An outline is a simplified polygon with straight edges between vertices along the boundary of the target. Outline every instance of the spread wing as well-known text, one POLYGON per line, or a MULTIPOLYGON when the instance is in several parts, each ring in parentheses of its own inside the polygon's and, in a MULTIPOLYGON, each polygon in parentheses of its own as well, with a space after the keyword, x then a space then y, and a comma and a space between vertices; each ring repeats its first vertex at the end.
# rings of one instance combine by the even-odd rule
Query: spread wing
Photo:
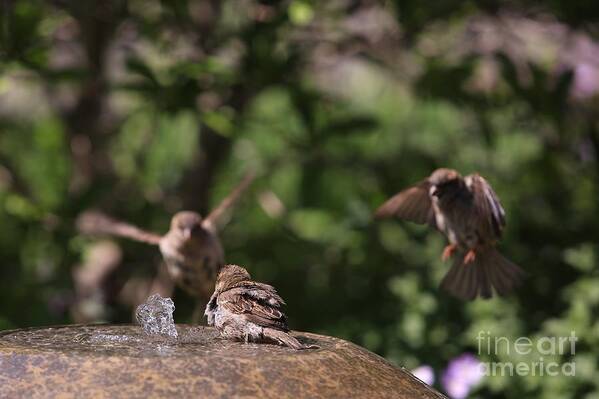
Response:
POLYGON ((435 227, 435 220, 432 206, 429 194, 430 184, 426 179, 418 184, 408 188, 395 195, 378 208, 375 214, 375 218, 383 218, 396 217, 417 223, 424 224, 429 224, 435 227))
POLYGON ((500 238, 503 230, 506 224, 505 217, 505 212, 500 202, 498 197, 488 182, 481 176, 477 174, 466 176, 465 181, 474 198, 474 205, 476 208, 477 214, 481 221, 481 227, 488 237, 500 238))
POLYGON ((203 226, 210 231, 215 232, 224 224, 224 216, 231 207, 239 200, 242 195, 248 188, 254 180, 255 176, 253 172, 250 172, 245 175, 241 182, 222 200, 216 208, 212 210, 208 216, 202 222, 203 226))
POLYGON ((243 315, 247 320, 263 327, 267 327, 285 331, 288 331, 287 318, 280 308, 284 303, 272 286, 252 282, 246 286, 234 288, 221 294, 218 300, 218 305, 231 312, 236 314, 243 315), (261 286, 270 287, 266 291, 261 286))
POLYGON ((108 234, 127 238, 154 245, 159 245, 160 241, 162 237, 155 233, 143 230, 135 226, 112 218, 98 211, 88 210, 77 217, 76 226, 80 232, 91 235, 96 234, 108 234))

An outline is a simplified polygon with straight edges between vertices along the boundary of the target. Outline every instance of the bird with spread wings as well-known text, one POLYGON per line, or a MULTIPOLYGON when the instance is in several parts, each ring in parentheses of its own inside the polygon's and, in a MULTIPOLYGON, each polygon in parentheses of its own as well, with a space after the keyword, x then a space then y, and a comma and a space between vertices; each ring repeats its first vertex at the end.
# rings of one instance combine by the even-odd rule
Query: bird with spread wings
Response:
POLYGON ((449 242, 443 251, 442 260, 454 257, 453 264, 441 283, 441 287, 461 299, 472 300, 479 296, 486 298, 492 297, 493 289, 500 295, 506 295, 521 283, 525 273, 518 266, 505 258, 495 249, 506 224, 504 210, 496 194, 490 185, 483 177, 476 173, 463 177, 455 170, 442 168, 436 170, 426 179, 398 193, 379 207, 375 214, 377 218, 396 217, 421 224, 426 224, 437 229, 446 236, 449 242))
POLYGON ((203 309, 214 289, 216 278, 220 269, 224 264, 224 252, 218 234, 219 228, 225 215, 247 189, 254 178, 253 174, 247 174, 228 196, 224 198, 216 208, 210 212, 206 218, 202 218, 200 214, 190 211, 182 211, 177 213, 172 217, 169 230, 166 234, 162 235, 144 230, 125 222, 116 220, 98 211, 88 211, 79 216, 76 224, 79 230, 85 234, 106 234, 128 238, 137 241, 158 246, 165 262, 168 274, 173 282, 189 294, 198 299, 199 309, 203 309))

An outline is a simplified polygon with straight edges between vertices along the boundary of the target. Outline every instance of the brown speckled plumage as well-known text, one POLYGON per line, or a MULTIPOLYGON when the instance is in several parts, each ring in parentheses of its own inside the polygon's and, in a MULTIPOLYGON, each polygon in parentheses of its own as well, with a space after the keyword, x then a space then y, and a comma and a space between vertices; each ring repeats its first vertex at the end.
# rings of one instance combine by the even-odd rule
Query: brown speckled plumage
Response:
POLYGON ((450 243, 443 252, 444 260, 454 255, 454 263, 440 285, 450 293, 462 299, 471 300, 480 295, 484 298, 492 297, 493 289, 500 295, 505 295, 514 289, 522 280, 524 273, 520 268, 502 256, 495 248, 505 226, 505 214, 498 197, 487 181, 477 173, 463 177, 455 170, 442 168, 436 170, 425 180, 400 192, 383 204, 375 213, 377 218, 395 217, 435 227, 447 237, 450 243))
POLYGON ((177 285, 193 296, 204 299, 204 304, 213 291, 217 274, 224 263, 224 253, 219 239, 215 231, 205 227, 199 214, 187 211, 177 213, 172 219, 170 230, 160 240, 159 247, 166 264, 170 276, 177 285))
POLYGON ((214 325, 220 332, 223 337, 235 340, 242 340, 246 342, 268 342, 286 346, 296 349, 306 349, 314 347, 302 344, 295 338, 290 335, 286 316, 281 309, 285 303, 272 286, 251 280, 249 273, 242 267, 235 265, 225 265, 218 275, 215 291, 206 307, 205 314, 208 320, 208 325, 214 325))

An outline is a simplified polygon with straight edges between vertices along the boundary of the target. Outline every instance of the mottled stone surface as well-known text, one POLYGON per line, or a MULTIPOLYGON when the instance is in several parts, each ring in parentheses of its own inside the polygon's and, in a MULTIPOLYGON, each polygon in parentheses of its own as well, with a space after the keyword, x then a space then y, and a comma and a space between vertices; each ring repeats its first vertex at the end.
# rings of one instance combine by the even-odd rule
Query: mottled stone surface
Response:
POLYGON ((444 397, 415 378, 408 372, 392 365, 379 356, 344 340, 307 333, 293 333, 301 342, 320 345, 320 350, 295 351, 285 347, 231 342, 220 339, 214 328, 178 325, 179 341, 153 341, 143 334, 140 327, 128 325, 98 325, 93 326, 71 326, 0 331, 0 398, 13 397, 43 398, 54 397, 134 398, 179 397, 297 398, 440 398, 444 397))

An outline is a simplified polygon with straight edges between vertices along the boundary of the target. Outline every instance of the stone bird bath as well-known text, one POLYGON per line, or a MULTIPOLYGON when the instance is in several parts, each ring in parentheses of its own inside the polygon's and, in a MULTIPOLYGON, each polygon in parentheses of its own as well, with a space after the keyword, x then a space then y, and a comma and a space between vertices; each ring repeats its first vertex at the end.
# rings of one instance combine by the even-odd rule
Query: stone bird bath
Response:
POLYGON ((445 398, 405 370, 394 366, 382 358, 358 346, 343 340, 309 333, 293 333, 303 342, 321 346, 316 350, 297 351, 272 345, 246 344, 221 340, 213 328, 177 324, 178 341, 156 341, 143 334, 140 327, 129 325, 75 325, 66 326, 0 331, 0 398, 38 397, 115 398, 188 397, 215 398, 219 397, 262 398, 445 398))

